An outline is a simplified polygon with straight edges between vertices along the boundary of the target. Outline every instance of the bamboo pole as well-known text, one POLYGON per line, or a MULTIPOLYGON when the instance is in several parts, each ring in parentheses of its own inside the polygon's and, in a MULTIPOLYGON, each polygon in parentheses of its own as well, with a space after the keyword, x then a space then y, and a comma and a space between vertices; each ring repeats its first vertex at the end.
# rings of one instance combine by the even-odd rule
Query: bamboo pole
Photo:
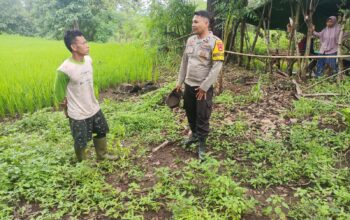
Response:
MULTIPOLYGON (((240 53, 243 53, 244 43, 244 39, 245 31, 246 23, 244 19, 243 19, 241 23, 240 36, 240 53)), ((239 66, 242 66, 243 62, 243 57, 241 56, 239 56, 238 63, 239 66)))
MULTIPOLYGON (((338 50, 337 55, 341 56, 342 54, 342 50, 343 38, 345 27, 344 22, 345 24, 345 16, 344 14, 342 20, 341 25, 341 29, 338 41, 338 50)), ((342 58, 338 58, 339 71, 342 72, 344 69, 343 60, 342 58)), ((341 80, 343 80, 343 73, 342 73, 337 76, 337 81, 339 84, 341 80)))
POLYGON ((329 58, 350 58, 350 55, 332 55, 326 56, 328 55, 306 56, 301 56, 303 55, 295 56, 291 56, 273 55, 266 55, 250 54, 242 53, 231 51, 225 51, 225 53, 233 54, 243 56, 248 56, 257 58, 274 59, 310 59, 329 58))
MULTIPOLYGON (((296 21, 297 19, 294 13, 294 6, 290 1, 291 13, 293 21, 293 23, 290 30, 289 43, 288 52, 288 56, 292 55, 293 57, 295 54, 295 47, 296 47, 294 39, 294 34, 295 34, 294 30, 296 25, 296 21)), ((286 73, 287 71, 288 75, 292 75, 293 67, 295 63, 295 61, 293 60, 288 60, 287 68, 286 73)), ((297 2, 297 6, 295 7, 298 7, 298 3, 297 2)), ((298 12, 295 13, 298 14, 298 12)), ((298 10, 297 8, 295 9, 298 10)))
POLYGON ((247 25, 246 25, 244 34, 246 43, 246 46, 245 51, 248 52, 249 52, 249 48, 251 48, 250 40, 249 33, 247 25))
MULTIPOLYGON (((227 45, 228 35, 229 37, 229 32, 230 32, 233 21, 233 16, 229 14, 226 21, 223 35, 224 37, 224 45, 227 45)), ((218 81, 218 93, 220 94, 223 90, 223 70, 221 70, 219 74, 218 81)), ((228 57, 225 57, 224 63, 226 63, 228 59, 228 57)))
MULTIPOLYGON (((265 18, 263 22, 264 26, 265 39, 267 46, 267 53, 269 57, 270 55, 270 30, 269 32, 270 27, 271 15, 272 14, 273 0, 271 0, 271 2, 268 14, 267 21, 267 25, 265 18)), ((273 66, 271 60, 266 66, 266 67, 269 66, 269 69, 271 76, 273 71, 273 66)))

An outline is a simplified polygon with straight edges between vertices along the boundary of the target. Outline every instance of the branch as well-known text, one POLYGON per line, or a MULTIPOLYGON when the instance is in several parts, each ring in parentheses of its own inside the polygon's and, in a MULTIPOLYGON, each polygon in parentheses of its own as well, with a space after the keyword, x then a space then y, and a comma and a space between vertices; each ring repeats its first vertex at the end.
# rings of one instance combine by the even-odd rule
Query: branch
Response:
POLYGON ((293 84, 295 84, 296 88, 296 97, 299 99, 302 94, 302 91, 299 84, 297 83, 295 79, 292 80, 293 84))
POLYGON ((305 88, 304 90, 306 90, 310 89, 319 84, 327 80, 328 79, 332 78, 349 70, 350 70, 350 68, 348 68, 344 70, 339 72, 336 74, 330 76, 326 78, 325 78, 322 80, 316 83, 311 85, 311 86, 305 88))
POLYGON ((152 153, 154 153, 160 149, 166 146, 171 142, 168 141, 164 141, 162 144, 152 150, 152 153))
POLYGON ((313 94, 302 94, 303 97, 311 97, 326 96, 341 96, 341 94, 337 93, 317 93, 313 94))

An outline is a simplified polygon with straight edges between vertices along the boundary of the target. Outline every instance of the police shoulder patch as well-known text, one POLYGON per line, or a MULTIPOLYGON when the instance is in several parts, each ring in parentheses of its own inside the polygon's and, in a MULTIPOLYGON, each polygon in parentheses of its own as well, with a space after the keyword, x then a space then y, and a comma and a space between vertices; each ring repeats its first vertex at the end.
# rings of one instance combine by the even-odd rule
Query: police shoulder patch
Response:
POLYGON ((224 45, 222 41, 223 40, 216 40, 214 48, 212 54, 212 60, 215 61, 224 61, 224 45))

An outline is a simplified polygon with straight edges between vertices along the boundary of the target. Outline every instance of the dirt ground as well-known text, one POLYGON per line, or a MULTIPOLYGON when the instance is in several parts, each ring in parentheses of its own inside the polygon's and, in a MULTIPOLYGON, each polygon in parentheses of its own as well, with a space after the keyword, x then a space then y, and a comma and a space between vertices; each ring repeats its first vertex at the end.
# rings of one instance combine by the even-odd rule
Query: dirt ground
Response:
MULTIPOLYGON (((294 90, 294 86, 290 80, 275 73, 271 81, 274 83, 261 87, 264 93, 262 98, 259 102, 240 106, 236 106, 228 111, 220 105, 214 105, 213 111, 224 112, 225 121, 229 123, 234 121, 243 111, 250 127, 265 133, 270 129, 279 130, 275 128, 282 124, 293 123, 290 118, 280 118, 280 114, 287 111, 291 107, 291 103, 296 98, 293 96, 294 90)), ((143 166, 147 172, 144 179, 139 183, 144 191, 153 186, 157 180, 154 173, 156 168, 163 167, 167 167, 173 170, 178 169, 184 166, 185 162, 193 158, 197 158, 197 154, 192 151, 187 151, 182 148, 179 143, 170 143, 153 153, 152 150, 156 146, 151 146, 147 160, 142 161, 143 166)), ((232 91, 236 95, 246 95, 259 80, 259 75, 237 67, 230 66, 225 68, 224 89, 232 91)), ((290 187, 277 187, 264 190, 260 190, 249 189, 248 185, 248 190, 247 194, 263 204, 270 195, 275 194, 281 195, 287 200, 293 200, 293 189, 290 187)), ((171 218, 171 214, 163 206, 158 213, 152 212, 147 212, 143 215, 145 219, 154 220, 167 219, 171 218)), ((103 98, 108 98, 114 100, 125 100, 131 97, 138 96, 134 94, 132 95, 118 93, 116 89, 101 94, 103 98)), ((109 183, 121 190, 126 190, 128 186, 128 182, 127 178, 120 182, 113 173, 105 177, 109 183)), ((241 219, 254 220, 263 220, 268 218, 261 215, 246 215, 241 219)), ((176 108, 177 113, 182 114, 182 120, 186 120, 184 112, 176 108)), ((183 134, 185 137, 188 130, 184 129, 183 134)), ((282 134, 276 133, 277 136, 282 134)), ((262 207, 257 208, 262 209, 262 207)))
MULTIPOLYGON (((260 101, 242 105, 235 105, 230 109, 219 104, 214 104, 213 111, 223 113, 224 123, 232 123, 243 114, 246 121, 250 128, 263 134, 273 130, 276 137, 282 136, 278 128, 282 125, 296 123, 294 119, 280 116, 291 108, 294 98, 294 85, 291 80, 278 74, 274 74, 271 79, 269 84, 262 84, 263 97, 260 101)), ((182 148, 179 143, 168 143, 157 151, 151 152, 158 146, 150 146, 147 157, 140 161, 136 161, 147 173, 139 183, 141 187, 141 193, 146 191, 151 188, 157 181, 155 173, 156 168, 163 167, 167 167, 172 170, 181 169, 187 161, 198 157, 194 151, 189 151, 182 148)), ((259 80, 259 75, 248 71, 242 68, 231 66, 226 66, 224 72, 224 89, 230 91, 236 95, 247 95, 259 80)), ((247 185, 248 190, 247 194, 253 197, 263 205, 268 197, 273 194, 277 194, 284 197, 288 201, 293 201, 293 186, 285 186, 273 187, 262 190, 257 190, 247 185)), ((119 92, 118 88, 112 88, 100 93, 100 101, 106 98, 116 101, 120 101, 136 99, 139 94, 135 93, 131 94, 119 92)), ((119 190, 125 192, 128 188, 129 180, 127 174, 122 176, 117 172, 106 175, 106 181, 119 190)), ((172 215, 164 206, 157 212, 148 212, 144 213, 144 218, 151 220, 170 219, 172 215)), ((263 220, 268 218, 261 215, 262 206, 255 214, 243 216, 242 219, 253 220, 263 220)), ((108 218, 97 216, 82 216, 81 219, 108 219, 108 218)), ((19 206, 32 206, 33 213, 39 207, 34 204, 28 204, 24 203, 19 206)), ((174 109, 180 114, 182 114, 182 120, 186 120, 184 111, 180 109, 174 109)), ((186 136, 188 130, 184 129, 183 136, 186 136)), ((343 130, 343 126, 333 130, 343 130)), ((159 86, 166 82, 160 80, 159 86)), ((236 157, 238 162, 245 162, 236 157)), ((301 181, 299 186, 307 183, 301 181)), ((246 138, 250 139, 249 134, 246 138)))

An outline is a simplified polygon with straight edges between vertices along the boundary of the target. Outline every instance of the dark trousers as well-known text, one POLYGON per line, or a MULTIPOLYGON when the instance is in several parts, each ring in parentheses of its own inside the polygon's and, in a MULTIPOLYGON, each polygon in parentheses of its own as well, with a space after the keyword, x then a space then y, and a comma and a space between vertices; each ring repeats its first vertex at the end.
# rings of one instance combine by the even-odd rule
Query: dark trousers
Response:
POLYGON ((213 88, 212 87, 207 91, 206 95, 206 99, 197 100, 196 96, 197 92, 196 89, 199 87, 192 87, 186 84, 185 83, 184 100, 184 109, 185 109, 190 128, 192 132, 197 134, 199 138, 207 138, 209 131, 209 120, 211 115, 212 109, 213 88))
MULTIPOLYGON (((336 73, 338 70, 337 59, 335 58, 320 58, 322 59, 318 59, 317 65, 316 76, 319 77, 323 75, 324 68, 327 63, 332 69, 333 73, 336 73)), ((327 56, 333 56, 338 54, 336 53, 332 53, 334 54, 322 54, 320 55, 327 56)))
POLYGON ((104 115, 100 109, 96 114, 89 118, 82 120, 76 120, 71 118, 69 119, 71 131, 74 141, 74 147, 77 148, 82 148, 86 147, 88 142, 91 141, 93 132, 97 135, 93 138, 101 138, 106 137, 106 133, 110 132, 109 131, 109 128, 106 120, 104 115))

